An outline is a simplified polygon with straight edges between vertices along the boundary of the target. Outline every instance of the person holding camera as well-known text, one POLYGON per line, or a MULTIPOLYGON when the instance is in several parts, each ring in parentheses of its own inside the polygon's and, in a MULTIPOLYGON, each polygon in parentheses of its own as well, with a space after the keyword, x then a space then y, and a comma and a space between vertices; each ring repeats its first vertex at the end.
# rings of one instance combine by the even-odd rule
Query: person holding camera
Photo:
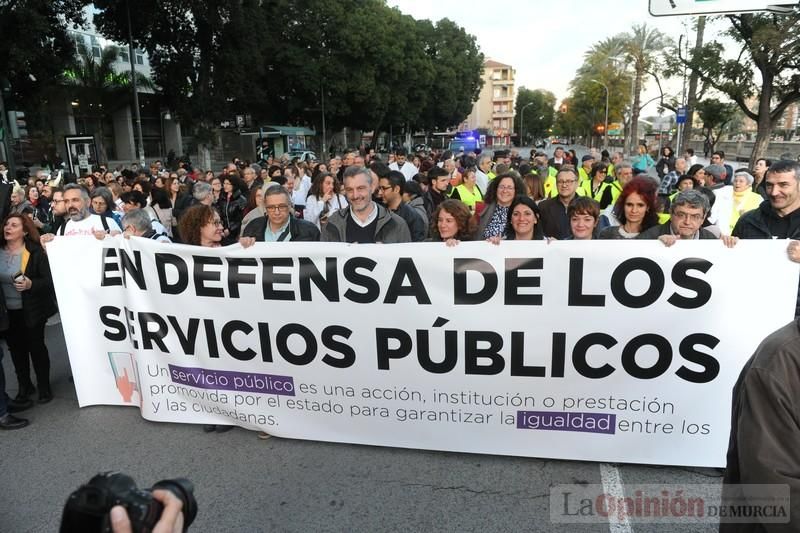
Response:
POLYGON ((15 401, 20 405, 32 406, 31 397, 37 391, 31 379, 30 366, 32 361, 39 392, 38 403, 47 403, 53 399, 49 376, 50 368, 49 354, 44 337, 44 330, 47 319, 57 312, 52 278, 47 257, 39 241, 39 234, 30 218, 20 214, 10 214, 5 220, 0 241, 0 284, 8 313, 8 327, 4 332, 18 380, 19 390, 15 401))

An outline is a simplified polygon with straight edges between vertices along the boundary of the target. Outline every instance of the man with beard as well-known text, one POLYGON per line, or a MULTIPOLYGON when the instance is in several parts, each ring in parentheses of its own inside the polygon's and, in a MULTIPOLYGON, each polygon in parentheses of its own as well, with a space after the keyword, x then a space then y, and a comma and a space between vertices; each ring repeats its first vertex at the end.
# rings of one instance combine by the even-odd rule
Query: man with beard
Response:
MULTIPOLYGON (((89 196, 86 190, 77 184, 68 184, 64 189, 63 197, 67 218, 66 223, 58 229, 58 235, 68 236, 105 234, 114 232, 121 233, 121 229, 113 219, 90 213, 89 208, 89 196)), ((46 234, 41 237, 42 244, 53 240, 54 234, 46 234)))
POLYGON ((372 200, 372 175, 369 169, 353 166, 346 169, 344 173, 344 189, 349 205, 329 215, 328 222, 323 229, 321 240, 327 242, 370 243, 394 243, 411 242, 411 237, 408 226, 402 218, 372 200))

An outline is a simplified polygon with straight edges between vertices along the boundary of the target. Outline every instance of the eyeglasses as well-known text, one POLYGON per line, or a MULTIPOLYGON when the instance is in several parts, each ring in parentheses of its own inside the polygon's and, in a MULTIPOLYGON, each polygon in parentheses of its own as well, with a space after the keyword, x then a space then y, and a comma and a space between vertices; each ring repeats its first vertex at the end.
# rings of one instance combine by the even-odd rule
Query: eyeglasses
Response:
POLYGON ((498 191, 513 191, 515 190, 515 186, 511 185, 504 185, 498 187, 498 191))
POLYGON ((672 213, 672 217, 679 220, 690 220, 694 222, 701 222, 704 218, 704 214, 700 213, 689 213, 681 211, 677 211, 672 213))
POLYGON ((570 179, 568 180, 557 180, 557 185, 562 186, 566 185, 570 185, 576 182, 578 180, 574 179, 570 179))
POLYGON ((288 210, 289 206, 286 204, 278 204, 280 205, 265 206, 264 208, 266 211, 274 213, 281 212, 288 210))
POLYGON ((379 186, 380 189, 384 191, 391 190, 395 187, 391 186, 379 186))
POLYGON ((216 226, 223 226, 223 224, 221 220, 220 219, 216 219, 212 221, 212 224, 216 226))

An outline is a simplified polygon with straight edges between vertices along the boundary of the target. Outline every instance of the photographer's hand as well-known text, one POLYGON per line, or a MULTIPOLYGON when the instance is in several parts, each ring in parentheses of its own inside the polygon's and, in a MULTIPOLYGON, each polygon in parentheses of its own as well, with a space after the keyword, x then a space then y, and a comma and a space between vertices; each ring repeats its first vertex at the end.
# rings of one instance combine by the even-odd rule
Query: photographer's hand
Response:
MULTIPOLYGON (((153 529, 153 533, 182 533, 184 520, 182 510, 182 501, 170 491, 157 489, 153 493, 153 497, 164 505, 163 511, 159 520, 153 529)), ((132 533, 132 527, 126 511, 123 506, 116 506, 111 509, 110 515, 112 528, 113 533, 132 533)))

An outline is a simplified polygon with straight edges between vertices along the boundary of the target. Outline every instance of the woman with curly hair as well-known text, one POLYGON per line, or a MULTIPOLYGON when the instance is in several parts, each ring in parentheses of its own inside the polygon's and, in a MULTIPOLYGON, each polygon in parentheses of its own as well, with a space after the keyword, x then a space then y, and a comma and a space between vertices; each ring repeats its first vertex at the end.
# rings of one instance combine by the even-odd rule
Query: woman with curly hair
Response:
POLYGON ((178 227, 183 243, 191 245, 210 247, 220 247, 223 235, 223 225, 219 214, 216 210, 209 206, 198 204, 187 209, 181 218, 178 227))
POLYGON ((507 223, 509 208, 515 197, 526 194, 526 187, 523 181, 516 174, 506 173, 497 176, 490 184, 484 197, 485 204, 482 209, 475 209, 478 216, 478 228, 474 238, 481 240, 490 238, 498 235, 502 235, 505 230, 507 223))
MULTIPOLYGON (((223 238, 223 224, 219 214, 214 208, 200 203, 185 210, 178 224, 179 233, 184 244, 214 248, 220 246, 223 238)), ((223 425, 204 425, 204 432, 225 432, 231 430, 235 426, 223 425)))
POLYGON ((472 240, 472 236, 474 232, 473 223, 470 211, 464 203, 458 200, 450 199, 446 199, 440 204, 432 214, 431 237, 430 241, 437 242, 445 242, 447 246, 455 246, 461 241, 467 241, 472 240))

